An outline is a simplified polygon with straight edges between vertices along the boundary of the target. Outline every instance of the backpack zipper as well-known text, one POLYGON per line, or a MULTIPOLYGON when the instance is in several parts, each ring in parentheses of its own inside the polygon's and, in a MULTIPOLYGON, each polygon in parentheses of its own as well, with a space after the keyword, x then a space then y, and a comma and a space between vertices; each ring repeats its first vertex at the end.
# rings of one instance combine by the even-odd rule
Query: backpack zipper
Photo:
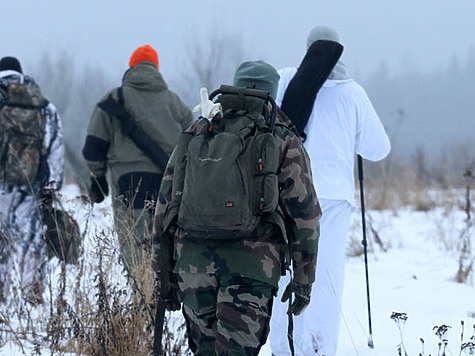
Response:
POLYGON ((236 160, 236 163, 238 170, 241 182, 241 186, 244 194, 245 195, 247 194, 246 189, 243 173, 240 165, 238 160, 236 160))

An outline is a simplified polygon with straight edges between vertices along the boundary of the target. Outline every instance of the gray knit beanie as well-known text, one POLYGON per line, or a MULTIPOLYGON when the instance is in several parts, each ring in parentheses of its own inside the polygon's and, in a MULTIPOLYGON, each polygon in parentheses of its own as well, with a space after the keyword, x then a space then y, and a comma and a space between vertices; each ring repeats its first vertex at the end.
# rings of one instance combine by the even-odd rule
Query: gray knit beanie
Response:
POLYGON ((233 86, 251 88, 268 91, 273 98, 276 97, 280 76, 273 66, 261 60, 255 61, 246 61, 240 64, 235 73, 233 86))
POLYGON ((333 28, 326 26, 317 26, 311 30, 307 38, 307 48, 309 48, 315 41, 320 40, 328 40, 340 43, 340 41, 338 33, 333 28))

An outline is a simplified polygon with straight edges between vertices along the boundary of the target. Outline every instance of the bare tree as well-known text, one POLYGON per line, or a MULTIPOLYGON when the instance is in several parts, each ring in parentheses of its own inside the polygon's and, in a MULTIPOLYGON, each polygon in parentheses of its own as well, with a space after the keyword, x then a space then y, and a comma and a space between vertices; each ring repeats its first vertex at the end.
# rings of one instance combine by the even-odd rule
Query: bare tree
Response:
POLYGON ((58 55, 53 57, 50 52, 45 51, 41 56, 39 60, 33 64, 32 74, 37 83, 40 85, 42 92, 47 98, 55 104, 62 116, 67 116, 67 112, 70 104, 73 90, 75 77, 74 74, 75 68, 74 57, 65 51, 60 52, 58 55))
POLYGON ((95 105, 110 87, 111 82, 101 68, 86 65, 79 73, 75 64, 74 55, 63 51, 55 55, 50 52, 44 52, 37 63, 33 64, 32 75, 40 86, 44 95, 57 107, 62 120, 64 141, 66 148, 65 156, 67 177, 71 178, 80 185, 84 184, 83 180, 88 176, 80 153, 86 133, 87 124, 95 105))
POLYGON ((200 87, 206 87, 211 91, 218 88, 222 84, 232 84, 233 75, 237 67, 243 60, 245 56, 242 40, 239 36, 219 33, 219 31, 211 31, 209 35, 204 37, 196 35, 187 39, 185 50, 186 54, 184 63, 181 63, 181 68, 180 73, 183 73, 181 77, 170 81, 173 82, 184 102, 191 106, 196 104, 200 101, 199 92, 200 87))

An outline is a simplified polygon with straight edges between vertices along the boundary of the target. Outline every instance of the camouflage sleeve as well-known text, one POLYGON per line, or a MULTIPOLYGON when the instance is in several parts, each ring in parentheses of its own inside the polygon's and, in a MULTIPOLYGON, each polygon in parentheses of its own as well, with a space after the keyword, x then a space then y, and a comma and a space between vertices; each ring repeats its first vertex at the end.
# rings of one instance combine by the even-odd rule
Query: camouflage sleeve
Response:
POLYGON ((171 155, 164 173, 161 184, 156 206, 155 213, 153 231, 153 235, 160 235, 163 231, 163 219, 167 205, 171 200, 172 196, 173 180, 175 161, 175 154, 176 150, 174 150, 171 155))
POLYGON ((278 174, 280 189, 280 204, 285 216, 294 275, 294 280, 301 284, 312 284, 315 280, 316 265, 319 233, 319 222, 321 211, 312 180, 310 161, 300 139, 294 133, 289 133, 282 142, 281 151, 281 165, 278 174))
MULTIPOLYGON (((172 199, 172 195, 173 183, 175 168, 176 164, 177 148, 175 148, 172 153, 170 157, 162 179, 156 207, 155 212, 153 231, 153 235, 160 235, 163 231, 164 227, 163 222, 164 215, 168 204, 172 199)), ((190 133, 195 133, 199 122, 195 121, 184 131, 190 133)))
MULTIPOLYGON (((163 176, 156 206, 154 219, 153 230, 152 262, 152 268, 156 273, 160 273, 160 239, 168 238, 173 239, 174 229, 168 229, 164 232, 164 219, 167 208, 172 200, 173 185, 175 170, 177 163, 177 148, 175 148, 172 153, 169 160, 163 176)), ((186 130, 187 133, 192 133, 196 131, 197 123, 195 120, 186 130)))
POLYGON ((51 189, 60 190, 63 182, 64 158, 64 148, 61 119, 55 106, 51 103, 45 108, 46 116, 46 125, 44 141, 47 152, 47 156, 46 158, 49 170, 49 178, 44 188, 47 190, 51 189))
POLYGON ((107 159, 108 151, 110 146, 112 131, 110 118, 108 114, 96 105, 88 125, 86 138, 82 153, 88 167, 93 176, 105 176, 107 171, 107 159))
POLYGON ((152 255, 152 269, 157 273, 159 273, 161 269, 160 262, 160 240, 164 231, 164 226, 163 221, 166 209, 168 204, 171 200, 172 196, 173 179, 175 162, 175 149, 171 155, 164 173, 161 184, 156 206, 154 219, 153 230, 152 255))

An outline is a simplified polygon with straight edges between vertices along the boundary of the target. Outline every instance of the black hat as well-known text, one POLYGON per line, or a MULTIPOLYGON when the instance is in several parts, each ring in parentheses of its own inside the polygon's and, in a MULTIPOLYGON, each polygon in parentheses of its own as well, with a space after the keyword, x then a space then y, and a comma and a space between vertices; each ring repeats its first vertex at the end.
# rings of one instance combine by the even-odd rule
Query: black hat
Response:
POLYGON ((8 57, 3 57, 0 61, 0 71, 11 70, 18 71, 16 72, 22 73, 22 70, 21 65, 17 58, 13 57, 10 57, 6 56, 8 57))

